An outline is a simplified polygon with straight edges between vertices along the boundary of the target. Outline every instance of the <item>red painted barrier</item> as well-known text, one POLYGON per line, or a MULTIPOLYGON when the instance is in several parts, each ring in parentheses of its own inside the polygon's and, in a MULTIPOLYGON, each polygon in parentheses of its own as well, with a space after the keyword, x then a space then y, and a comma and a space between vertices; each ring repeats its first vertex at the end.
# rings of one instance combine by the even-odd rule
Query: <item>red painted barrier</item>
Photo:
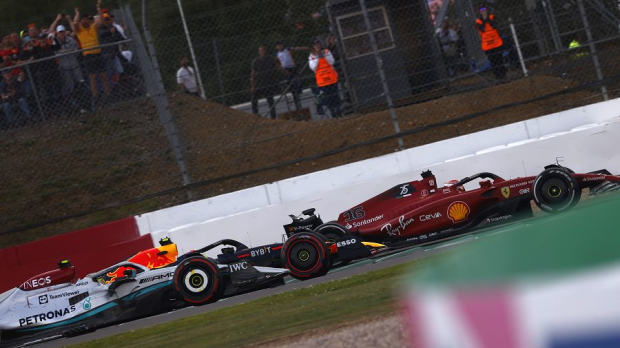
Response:
POLYGON ((26 280, 38 274, 57 268, 57 263, 63 259, 69 259, 75 267, 77 277, 82 277, 88 274, 102 269, 129 257, 141 250, 154 247, 150 235, 140 236, 134 217, 124 219, 28 243, 0 250, 0 292, 19 286, 26 280))

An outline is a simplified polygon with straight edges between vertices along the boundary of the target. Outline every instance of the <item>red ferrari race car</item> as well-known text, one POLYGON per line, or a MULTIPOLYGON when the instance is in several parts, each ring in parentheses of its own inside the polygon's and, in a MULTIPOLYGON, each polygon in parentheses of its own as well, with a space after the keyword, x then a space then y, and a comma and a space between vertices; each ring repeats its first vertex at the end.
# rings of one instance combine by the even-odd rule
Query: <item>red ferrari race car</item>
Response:
POLYGON ((438 187, 436 178, 431 171, 422 172, 422 180, 400 184, 340 214, 337 221, 317 225, 318 216, 314 215, 314 209, 305 211, 307 218, 294 218, 292 225, 285 225, 289 238, 282 248, 282 263, 295 274, 305 273, 309 277, 324 274, 333 263, 346 263, 352 261, 351 255, 356 258, 369 256, 371 251, 364 253, 362 249, 368 249, 369 242, 380 243, 372 245, 375 252, 383 246, 392 249, 432 242, 468 232, 475 229, 533 216, 531 204, 532 199, 542 211, 553 214, 568 210, 578 204, 583 188, 589 188, 592 195, 619 190, 620 186, 620 177, 603 170, 578 175, 568 168, 557 165, 549 165, 537 176, 526 177, 506 180, 492 173, 483 172, 442 187, 438 187), (475 185, 477 180, 479 188, 465 190, 465 184, 475 185), (357 249, 355 254, 339 252, 348 248, 357 249))

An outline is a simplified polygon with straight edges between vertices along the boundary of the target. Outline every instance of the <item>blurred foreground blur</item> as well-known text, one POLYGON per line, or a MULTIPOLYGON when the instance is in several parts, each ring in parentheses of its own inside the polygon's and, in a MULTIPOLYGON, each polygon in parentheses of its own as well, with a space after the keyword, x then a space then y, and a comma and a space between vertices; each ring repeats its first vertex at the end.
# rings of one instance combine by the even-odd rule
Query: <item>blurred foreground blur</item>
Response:
POLYGON ((446 258, 414 274, 403 297, 405 304, 403 314, 409 332, 411 347, 472 348, 579 348, 620 347, 620 230, 620 200, 617 195, 587 201, 569 212, 537 218, 512 225, 507 232, 469 244, 446 258))

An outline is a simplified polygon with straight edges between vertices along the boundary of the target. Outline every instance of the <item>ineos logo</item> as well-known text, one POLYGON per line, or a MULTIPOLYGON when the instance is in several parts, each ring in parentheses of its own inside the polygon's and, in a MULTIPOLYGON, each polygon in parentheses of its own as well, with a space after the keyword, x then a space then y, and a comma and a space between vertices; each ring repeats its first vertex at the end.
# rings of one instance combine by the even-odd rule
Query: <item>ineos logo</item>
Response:
POLYGON ((34 289, 45 286, 46 285, 51 283, 51 278, 52 277, 48 276, 44 278, 34 279, 24 282, 21 286, 21 288, 25 290, 34 289))

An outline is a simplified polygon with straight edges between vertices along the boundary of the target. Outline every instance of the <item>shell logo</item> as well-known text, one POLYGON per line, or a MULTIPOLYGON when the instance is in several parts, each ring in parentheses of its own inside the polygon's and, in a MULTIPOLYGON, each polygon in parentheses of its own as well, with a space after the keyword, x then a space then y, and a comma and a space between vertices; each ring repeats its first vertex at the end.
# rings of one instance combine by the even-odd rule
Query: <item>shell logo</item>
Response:
POLYGON ((452 223, 457 223, 468 219, 468 216, 470 212, 470 208, 465 202, 458 201, 451 204, 448 208, 447 214, 449 218, 454 222, 452 223))

